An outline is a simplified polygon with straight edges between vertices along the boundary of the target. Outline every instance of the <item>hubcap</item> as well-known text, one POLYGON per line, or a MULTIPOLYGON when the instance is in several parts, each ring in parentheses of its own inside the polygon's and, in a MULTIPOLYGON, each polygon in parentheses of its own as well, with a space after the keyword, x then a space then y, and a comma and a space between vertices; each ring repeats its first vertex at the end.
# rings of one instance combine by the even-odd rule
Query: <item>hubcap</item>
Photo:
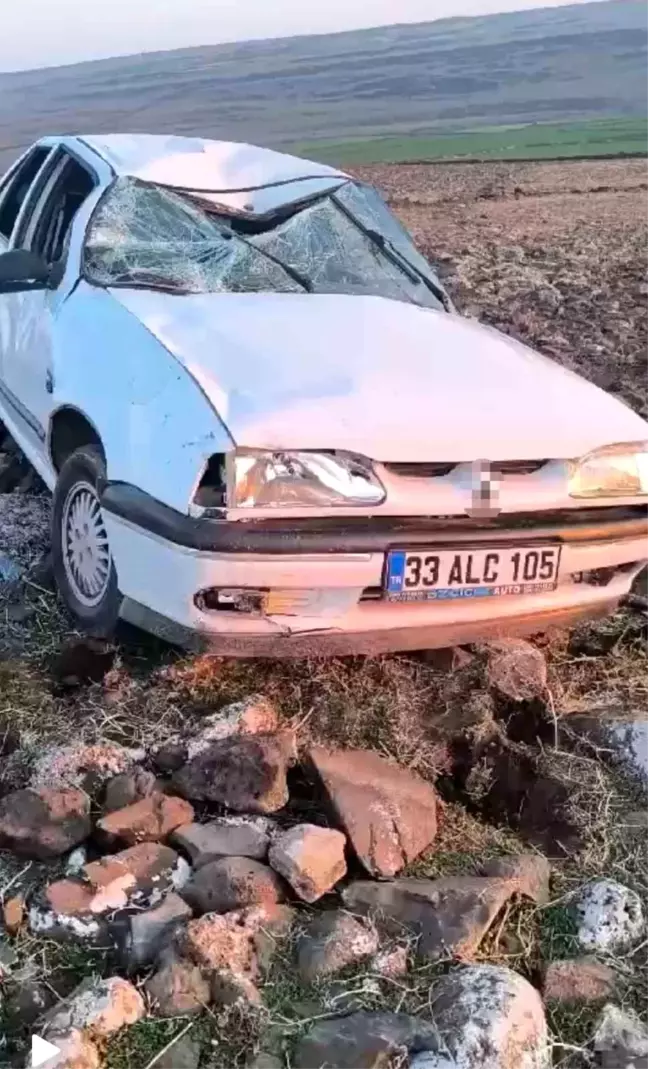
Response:
POLYGON ((62 539, 63 561, 68 581, 76 598, 87 607, 94 607, 100 603, 108 586, 111 568, 111 557, 108 538, 95 488, 88 482, 78 482, 70 489, 64 505, 62 520, 62 539))

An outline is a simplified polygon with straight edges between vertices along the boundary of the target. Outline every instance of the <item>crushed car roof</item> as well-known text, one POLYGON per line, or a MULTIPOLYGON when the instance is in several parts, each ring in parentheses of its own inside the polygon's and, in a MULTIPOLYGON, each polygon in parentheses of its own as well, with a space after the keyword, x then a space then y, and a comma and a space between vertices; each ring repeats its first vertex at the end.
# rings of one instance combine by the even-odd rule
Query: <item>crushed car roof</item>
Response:
POLYGON ((106 160, 117 174, 184 189, 226 192, 240 191, 316 178, 334 182, 346 178, 345 174, 328 166, 250 144, 171 135, 129 134, 83 135, 81 139, 106 160))

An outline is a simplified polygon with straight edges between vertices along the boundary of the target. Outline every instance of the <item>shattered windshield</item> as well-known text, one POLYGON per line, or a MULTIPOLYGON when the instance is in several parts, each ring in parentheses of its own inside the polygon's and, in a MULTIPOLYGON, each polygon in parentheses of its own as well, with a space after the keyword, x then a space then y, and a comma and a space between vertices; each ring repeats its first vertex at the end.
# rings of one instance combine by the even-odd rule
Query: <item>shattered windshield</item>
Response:
POLYGON ((119 178, 110 188, 93 217, 86 238, 84 269, 87 280, 101 286, 135 286, 181 293, 236 292, 324 292, 373 294, 437 308, 443 307, 443 293, 432 270, 375 190, 349 182, 304 204, 288 206, 266 218, 229 215, 199 194, 179 192, 133 179, 119 178))

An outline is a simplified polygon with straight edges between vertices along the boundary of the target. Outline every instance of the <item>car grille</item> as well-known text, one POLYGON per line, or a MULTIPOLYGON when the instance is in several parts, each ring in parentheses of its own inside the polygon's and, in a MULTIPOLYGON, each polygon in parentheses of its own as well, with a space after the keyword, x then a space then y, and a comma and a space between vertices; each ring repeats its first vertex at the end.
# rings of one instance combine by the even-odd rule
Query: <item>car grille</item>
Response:
MULTIPOLYGON (((424 462, 420 463, 398 462, 386 462, 382 465, 386 470, 401 477, 429 479, 448 475, 459 465, 454 462, 424 462)), ((514 475, 528 475, 537 472, 548 462, 545 458, 538 460, 515 460, 494 462, 490 464, 491 474, 503 477, 514 475)))

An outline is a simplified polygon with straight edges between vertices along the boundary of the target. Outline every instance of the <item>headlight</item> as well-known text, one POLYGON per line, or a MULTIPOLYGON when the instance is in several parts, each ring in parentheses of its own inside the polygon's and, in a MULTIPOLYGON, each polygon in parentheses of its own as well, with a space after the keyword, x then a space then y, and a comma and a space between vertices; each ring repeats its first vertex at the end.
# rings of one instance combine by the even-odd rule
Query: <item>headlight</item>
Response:
POLYGON ((277 507, 367 506, 379 504, 385 497, 385 490, 375 474, 370 460, 350 454, 298 451, 246 451, 232 453, 228 458, 228 476, 227 501, 230 508, 277 507))
POLYGON ((610 446, 593 452, 576 462, 572 462, 569 481, 569 493, 571 497, 586 498, 611 497, 629 497, 648 494, 648 441, 610 446))

